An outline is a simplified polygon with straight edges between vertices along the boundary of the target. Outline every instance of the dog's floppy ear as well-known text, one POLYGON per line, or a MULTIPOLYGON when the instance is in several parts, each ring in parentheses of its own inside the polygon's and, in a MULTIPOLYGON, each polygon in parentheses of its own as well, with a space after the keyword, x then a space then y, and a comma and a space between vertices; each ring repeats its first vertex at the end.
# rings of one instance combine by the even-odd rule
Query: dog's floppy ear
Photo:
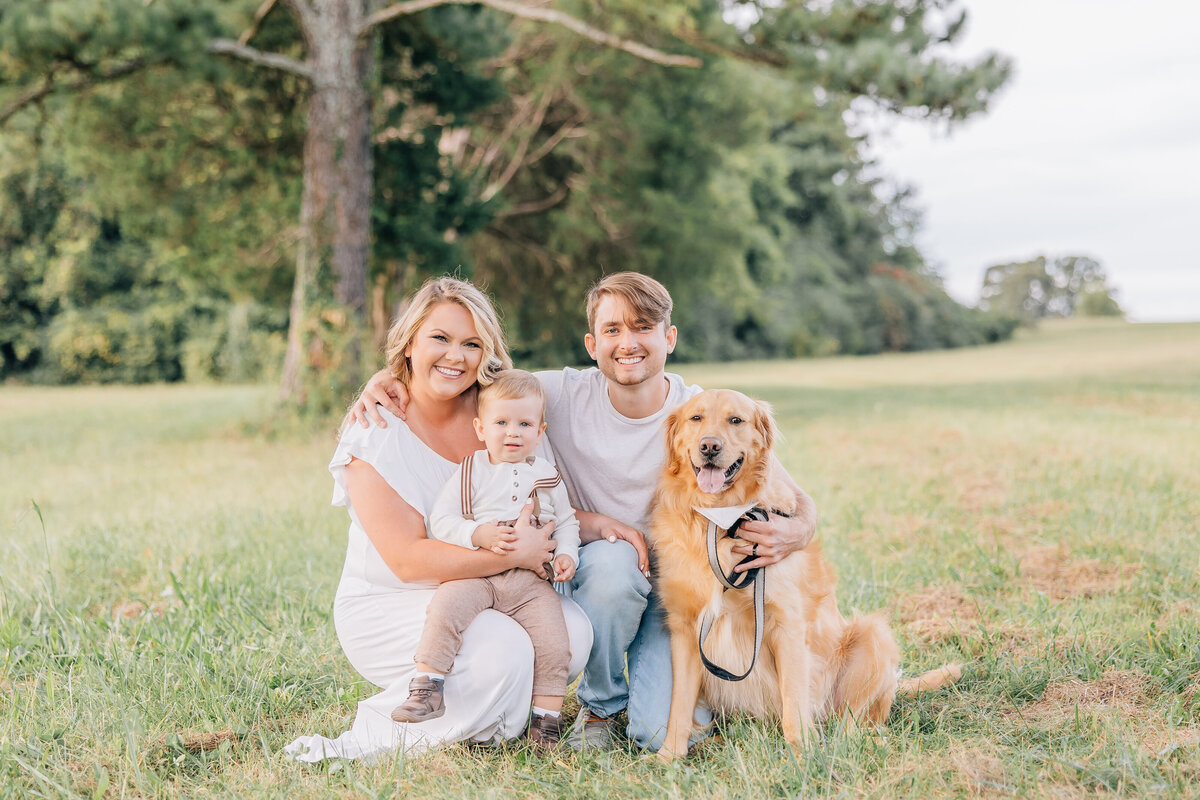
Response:
POLYGON ((668 457, 667 468, 668 473, 674 475, 678 474, 683 465, 674 445, 678 430, 680 419, 680 411, 677 409, 668 415, 665 425, 664 432, 668 457))
POLYGON ((754 424, 763 441, 764 450, 770 451, 778 437, 778 430, 774 421, 771 406, 764 401, 755 401, 754 424))

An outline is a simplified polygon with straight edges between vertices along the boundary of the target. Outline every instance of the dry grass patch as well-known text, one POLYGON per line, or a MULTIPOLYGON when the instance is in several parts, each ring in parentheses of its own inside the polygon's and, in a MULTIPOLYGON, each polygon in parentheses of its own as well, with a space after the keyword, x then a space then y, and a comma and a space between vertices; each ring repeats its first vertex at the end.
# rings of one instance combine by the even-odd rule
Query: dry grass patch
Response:
POLYGON ((235 742, 243 738, 243 734, 237 732, 230 728, 226 728, 221 730, 212 732, 191 732, 180 734, 176 737, 172 737, 171 743, 176 744, 183 749, 192 752, 197 752, 215 750, 224 742, 235 742))
POLYGON ((1095 681, 1085 682, 1073 679, 1049 685, 1040 700, 1021 707, 1010 709, 1006 715, 1034 722, 1060 723, 1074 717, 1076 712, 1095 713, 1114 710, 1122 719, 1133 719, 1144 712, 1154 698, 1155 692, 1144 674, 1130 671, 1111 670, 1095 681))
POLYGON ((974 528, 979 534, 990 536, 997 540, 1001 545, 1006 547, 1016 540, 1027 535, 1031 526, 1027 523, 1019 521, 1010 516, 1002 515, 985 515, 977 518, 974 528))
POLYGON ((1179 749, 1200 751, 1200 726, 1185 726, 1176 728, 1148 729, 1141 734, 1141 749, 1149 755, 1164 756, 1179 749))
POLYGON ((1200 610, 1193 601, 1178 601, 1162 611, 1155 621, 1155 625, 1161 630, 1173 628, 1181 623, 1190 623, 1195 624, 1200 622, 1200 610))
POLYGON ((957 490, 959 497, 959 505, 962 510, 972 513, 976 513, 987 510, 994 510, 1004 505, 1009 495, 1009 488, 1006 482, 997 476, 977 475, 967 475, 957 490))
POLYGON ((110 604, 106 603, 94 604, 88 608, 87 613, 91 618, 110 617, 114 620, 126 619, 135 620, 147 614, 159 617, 179 603, 170 599, 161 599, 153 601, 148 605, 143 600, 132 599, 116 601, 110 604))
POLYGON ((963 534, 977 541, 991 540, 997 549, 997 557, 1006 557, 1011 553, 1017 553, 1025 551, 1042 539, 1048 524, 1047 519, 1025 514, 1022 510, 1012 514, 973 514, 971 527, 963 534))
POLYGON ((1054 599, 1065 599, 1071 597, 1089 597, 1116 592, 1124 588, 1126 582, 1140 571, 1140 564, 1126 564, 1106 563, 1096 559, 1072 559, 1069 551, 1063 545, 1033 548, 1021 556, 1018 569, 1019 575, 1030 583, 1034 589, 1054 599))
POLYGON ((951 764, 963 779, 970 797, 1001 797, 1014 795, 1016 791, 1005 783, 1006 773, 1003 761, 993 748, 986 750, 976 746, 956 744, 952 747, 949 755, 951 764))
POLYGON ((954 585, 930 586, 901 598, 898 605, 901 620, 907 622, 931 618, 946 618, 979 619, 976 604, 965 596, 960 586, 954 585))
POLYGON ((927 642, 938 642, 957 637, 967 630, 977 630, 979 626, 979 613, 975 602, 964 595, 960 586, 950 585, 946 586, 931 586, 901 598, 897 605, 897 615, 910 634, 927 642))
POLYGON ((1064 515, 1074 510, 1075 504, 1062 501, 1049 501, 1045 502, 1027 505, 1021 508, 1019 512, 1022 516, 1028 516, 1041 518, 1045 518, 1064 515))
POLYGON ((972 621, 953 621, 942 618, 928 618, 911 621, 905 625, 906 629, 911 636, 928 644, 934 644, 957 638, 967 632, 966 628, 978 628, 972 621))

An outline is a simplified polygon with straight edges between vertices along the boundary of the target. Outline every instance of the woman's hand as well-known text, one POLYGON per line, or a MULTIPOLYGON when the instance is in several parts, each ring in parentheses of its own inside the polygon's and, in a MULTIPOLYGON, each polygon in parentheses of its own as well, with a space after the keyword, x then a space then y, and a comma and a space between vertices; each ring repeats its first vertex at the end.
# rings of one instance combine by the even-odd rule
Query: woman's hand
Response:
POLYGON ((361 394, 351 407, 350 412, 357 423, 364 428, 368 427, 368 418, 380 427, 386 428, 387 424, 378 411, 378 406, 383 406, 402 420, 406 418, 407 406, 410 398, 406 387, 387 370, 383 369, 374 374, 364 387, 361 394))
POLYGON ((532 503, 527 503, 522 509, 514 527, 516 540, 513 546, 508 552, 508 557, 513 559, 513 566, 529 569, 543 578, 550 577, 543 567, 554 559, 555 543, 551 537, 554 529, 554 521, 548 521, 538 528, 531 523, 532 503))

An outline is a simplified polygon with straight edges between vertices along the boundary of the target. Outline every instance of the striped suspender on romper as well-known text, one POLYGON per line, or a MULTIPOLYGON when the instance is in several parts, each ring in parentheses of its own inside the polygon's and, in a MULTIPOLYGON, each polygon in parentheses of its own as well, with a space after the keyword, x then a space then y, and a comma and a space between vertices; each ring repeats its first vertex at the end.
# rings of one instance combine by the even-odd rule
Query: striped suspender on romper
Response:
POLYGON ((556 466, 554 477, 543 478, 534 482, 530 495, 533 505, 531 518, 539 518, 541 513, 540 503, 537 494, 538 489, 550 489, 561 483, 561 476, 556 466))
POLYGON ((462 515, 465 520, 474 520, 471 496, 471 474, 473 466, 473 453, 465 458, 461 466, 460 492, 461 500, 461 509, 462 515))
MULTIPOLYGON (((473 458, 474 453, 466 457, 462 463, 460 485, 460 498, 462 515, 465 520, 474 520, 471 495, 473 458)), ((531 518, 535 520, 541 515, 541 506, 536 492, 540 489, 550 489, 562 482, 561 475, 555 466, 555 476, 536 480, 533 484, 530 495, 533 505, 531 518)))

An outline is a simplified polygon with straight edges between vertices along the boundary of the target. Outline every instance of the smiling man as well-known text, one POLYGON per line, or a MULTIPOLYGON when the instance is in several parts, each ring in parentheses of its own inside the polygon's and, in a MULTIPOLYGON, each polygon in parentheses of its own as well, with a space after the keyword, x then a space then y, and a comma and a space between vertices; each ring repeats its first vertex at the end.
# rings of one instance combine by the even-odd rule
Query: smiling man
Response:
MULTIPOLYGON (((658 750, 665 736, 671 690, 669 637, 651 584, 645 535, 655 488, 667 454, 663 425, 669 413, 702 389, 665 370, 666 358, 675 348, 678 332, 670 322, 673 303, 667 288, 652 278, 633 271, 608 275, 590 289, 587 300, 588 331, 583 339, 596 367, 536 372, 547 392, 546 443, 562 475, 580 526, 581 550, 577 572, 569 587, 571 596, 585 610, 594 629, 593 648, 576 692, 582 707, 567 739, 571 747, 608 747, 614 742, 616 714, 627 709, 627 735, 640 747, 658 750)), ((770 565, 807 545, 815 532, 816 510, 809 496, 792 483, 800 510, 792 519, 771 515, 767 521, 743 523, 735 553, 758 556, 741 569, 770 565)), ((368 417, 380 422, 373 406, 378 402, 403 418, 403 389, 383 371, 372 378, 352 412, 363 425, 368 417)), ((711 717, 699 708, 695 720, 703 727, 711 717)))
MULTIPOLYGON (((670 321, 673 304, 667 289, 655 279, 632 271, 610 274, 591 288, 587 301, 588 331, 583 340, 597 367, 537 373, 548 390, 548 444, 566 482, 581 525, 580 565, 571 585, 571 596, 585 610, 594 628, 593 648, 576 693, 583 706, 567 740, 574 747, 605 747, 612 744, 615 714, 627 708, 627 733, 640 747, 658 749, 665 734, 671 688, 669 639, 649 577, 645 538, 655 486, 666 459, 663 425, 670 412, 701 390, 665 369, 667 356, 674 350, 678 333, 670 321)), ((747 556, 757 543, 759 559, 746 566, 765 566, 806 545, 814 534, 816 514, 811 499, 796 486, 803 512, 792 519, 774 516, 766 522, 743 524, 740 551, 747 556)), ((700 726, 710 721, 706 711, 697 711, 700 726)))

